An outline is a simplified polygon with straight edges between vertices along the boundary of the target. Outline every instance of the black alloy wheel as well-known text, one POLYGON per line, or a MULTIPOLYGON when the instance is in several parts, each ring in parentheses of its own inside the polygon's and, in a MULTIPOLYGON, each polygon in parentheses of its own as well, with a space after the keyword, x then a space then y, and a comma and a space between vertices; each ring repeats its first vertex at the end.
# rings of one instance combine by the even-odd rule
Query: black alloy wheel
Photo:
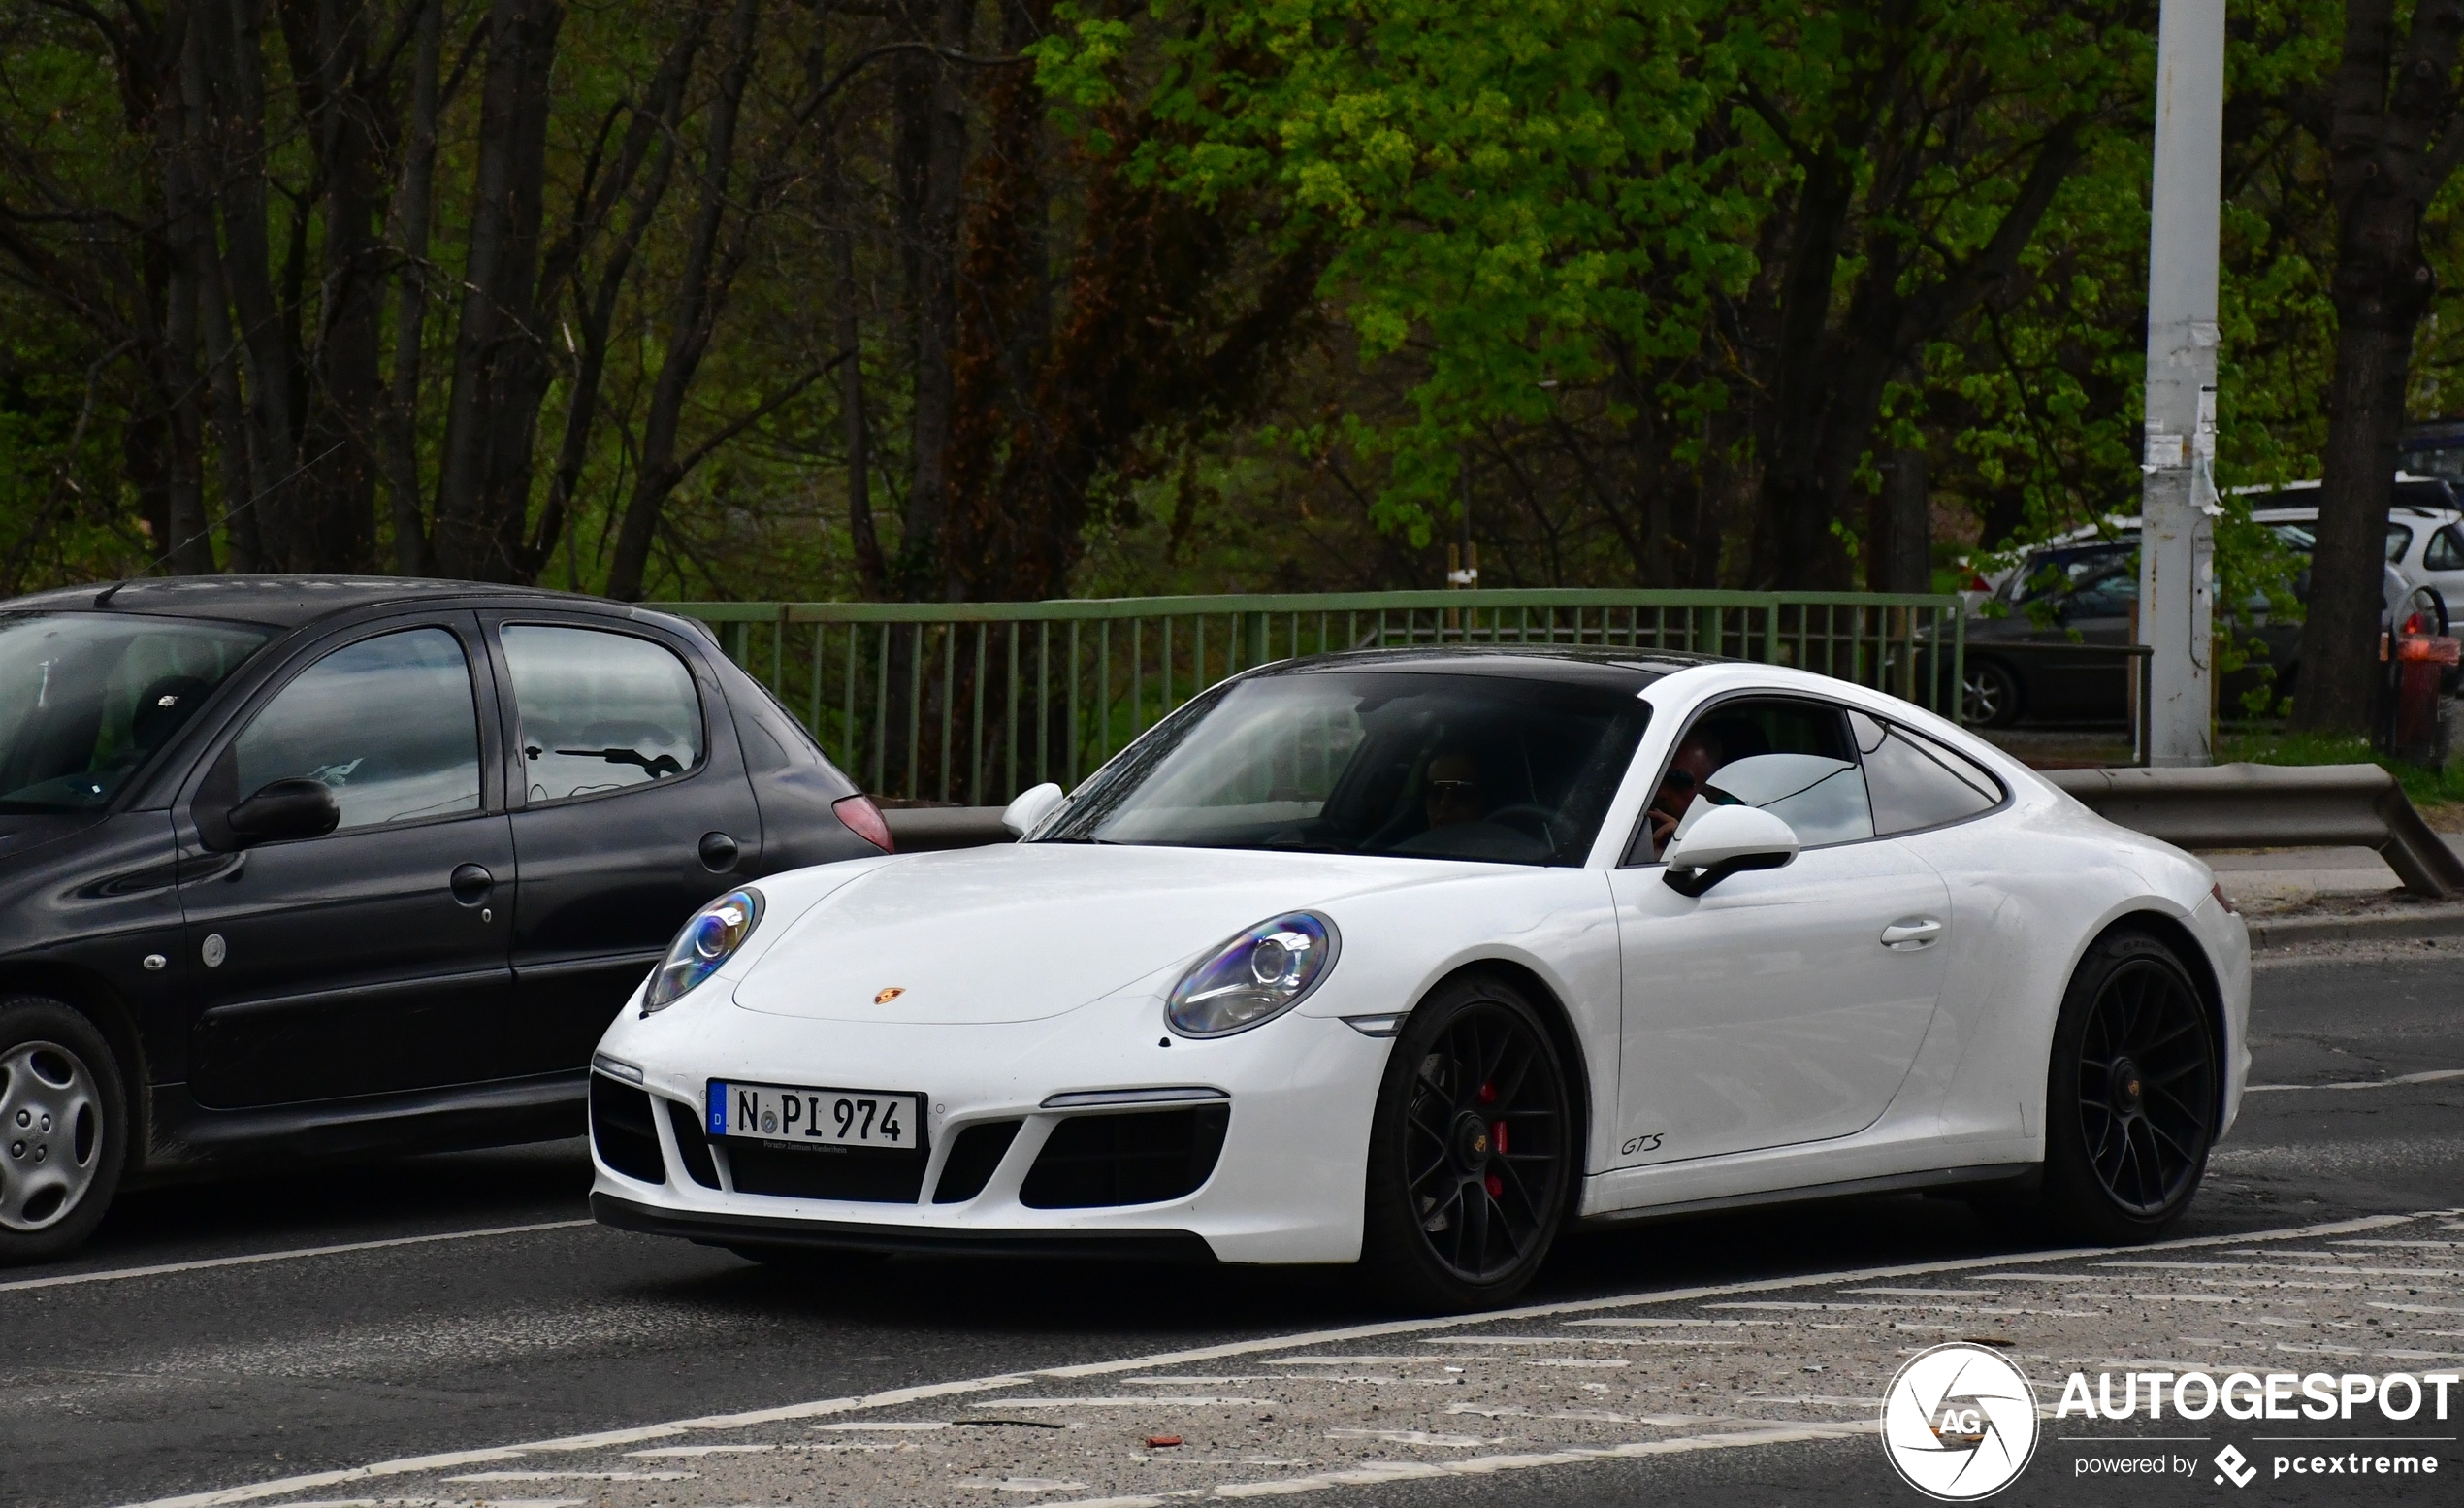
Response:
POLYGON ((2120 931, 2092 944, 2073 979, 2058 1025, 2049 1085, 2047 1211, 2077 1232, 2115 1243, 2152 1237, 2186 1211, 2199 1184, 2213 1140, 2219 1095, 2219 1050, 2205 1000, 2179 959, 2163 942, 2145 934, 2120 931))
POLYGON ((1389 1059, 1372 1129, 1364 1263, 1390 1292, 1417 1307, 1450 1311, 1501 1304, 1531 1281, 1564 1223, 1578 1141, 1561 1055, 1534 1006, 1506 980, 1474 975, 1444 982, 1408 1017, 1389 1059))
POLYGON ((2006 727, 2017 721, 2024 702, 2017 676, 2010 668, 1996 660, 1970 660, 1965 668, 1962 688, 1964 722, 1975 727, 2006 727))
POLYGON ((83 1242, 102 1217, 115 1194, 128 1150, 126 1101, 115 1061, 103 1037, 87 1018, 57 1000, 24 996, 0 1000, 0 1265, 45 1261, 65 1255, 83 1242))

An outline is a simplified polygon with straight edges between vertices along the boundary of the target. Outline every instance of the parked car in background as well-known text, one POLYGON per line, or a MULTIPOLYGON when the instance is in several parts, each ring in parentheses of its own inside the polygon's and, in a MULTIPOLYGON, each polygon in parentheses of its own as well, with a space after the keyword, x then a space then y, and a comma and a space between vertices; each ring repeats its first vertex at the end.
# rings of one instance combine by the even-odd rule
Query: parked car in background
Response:
MULTIPOLYGON (((1999 579, 1967 621, 1963 686, 1966 721, 1976 726, 2007 726, 2019 722, 2125 723, 2131 715, 2127 659, 2117 651, 2134 641, 2139 565, 2139 519, 2118 516, 2102 529, 2035 548, 1999 579)), ((2424 583, 2452 603, 2464 589, 2464 513, 2448 506, 2445 482, 2402 479, 2385 537, 2390 595, 2424 583)), ((2292 695, 2299 672, 2300 626, 2272 617, 2263 602, 2253 602, 2243 612, 2244 627, 2266 650, 2224 679, 2221 694, 2227 707, 2237 707, 2246 693, 2265 685, 2279 699, 2292 695)), ((2306 557, 2315 546, 2316 482, 2252 496, 2253 521, 2269 527, 2287 548, 2306 557)), ((2309 581, 2306 567, 2293 584, 2296 599, 2307 601, 2309 581)))
POLYGON ((55 591, 0 604, 0 1262, 55 1257, 84 1238, 120 1186, 274 1159, 496 1144, 579 1132, 591 1046, 685 920, 716 894, 768 872, 883 852, 891 844, 878 813, 772 698, 684 619, 577 596, 464 583, 308 577, 196 577, 55 591))

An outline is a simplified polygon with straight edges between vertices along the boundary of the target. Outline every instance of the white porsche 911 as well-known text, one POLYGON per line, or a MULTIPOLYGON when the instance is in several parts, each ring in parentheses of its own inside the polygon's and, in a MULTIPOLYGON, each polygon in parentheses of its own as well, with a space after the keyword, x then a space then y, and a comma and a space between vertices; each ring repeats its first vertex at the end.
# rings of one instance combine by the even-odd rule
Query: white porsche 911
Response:
POLYGON ((1170 1253, 1258 1263, 1370 1262, 1398 1297, 1434 1308, 1497 1304, 1523 1287, 1567 1226, 1861 1190, 1957 1189, 2036 1208, 2081 1240, 2152 1237, 2183 1213, 2237 1107, 2247 1063, 2248 936, 2201 862, 2102 820, 1989 745, 1891 696, 1786 669, 1672 655, 1532 648, 1372 651, 1269 665, 1216 685, 1164 720, 1068 795, 1043 785, 1009 808, 1016 844, 846 862, 767 877, 705 908, 603 1037, 590 1098, 600 1220, 779 1260, 830 1249, 1170 1253))

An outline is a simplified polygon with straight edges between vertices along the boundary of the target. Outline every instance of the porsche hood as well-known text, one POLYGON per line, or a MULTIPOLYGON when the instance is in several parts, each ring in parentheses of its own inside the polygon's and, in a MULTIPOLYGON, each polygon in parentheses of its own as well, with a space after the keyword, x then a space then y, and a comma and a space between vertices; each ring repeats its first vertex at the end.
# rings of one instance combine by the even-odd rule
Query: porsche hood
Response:
POLYGON ((1355 891, 1459 877, 1471 866, 1422 860, 1211 850, 1196 864, 1187 850, 1119 845, 1008 844, 920 855, 884 863, 824 896, 753 961, 732 993, 736 1006, 762 1013, 827 1021, 989 1025, 1043 1019, 1087 1004, 1193 956, 1249 924, 1281 911, 1315 906, 1355 891))

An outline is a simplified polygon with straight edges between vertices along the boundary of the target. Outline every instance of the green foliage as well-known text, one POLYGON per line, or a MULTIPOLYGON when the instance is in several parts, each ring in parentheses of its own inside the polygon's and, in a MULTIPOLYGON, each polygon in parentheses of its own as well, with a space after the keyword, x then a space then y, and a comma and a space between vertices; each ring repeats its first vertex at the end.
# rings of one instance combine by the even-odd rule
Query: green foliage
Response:
POLYGON ((2377 764, 2397 777, 2415 805, 2424 807, 2464 803, 2464 761, 2452 762, 2441 769, 2430 769, 2391 758, 2374 749, 2366 738, 2331 735, 2268 732, 2227 733, 2217 744, 2218 760, 2285 766, 2377 764))

